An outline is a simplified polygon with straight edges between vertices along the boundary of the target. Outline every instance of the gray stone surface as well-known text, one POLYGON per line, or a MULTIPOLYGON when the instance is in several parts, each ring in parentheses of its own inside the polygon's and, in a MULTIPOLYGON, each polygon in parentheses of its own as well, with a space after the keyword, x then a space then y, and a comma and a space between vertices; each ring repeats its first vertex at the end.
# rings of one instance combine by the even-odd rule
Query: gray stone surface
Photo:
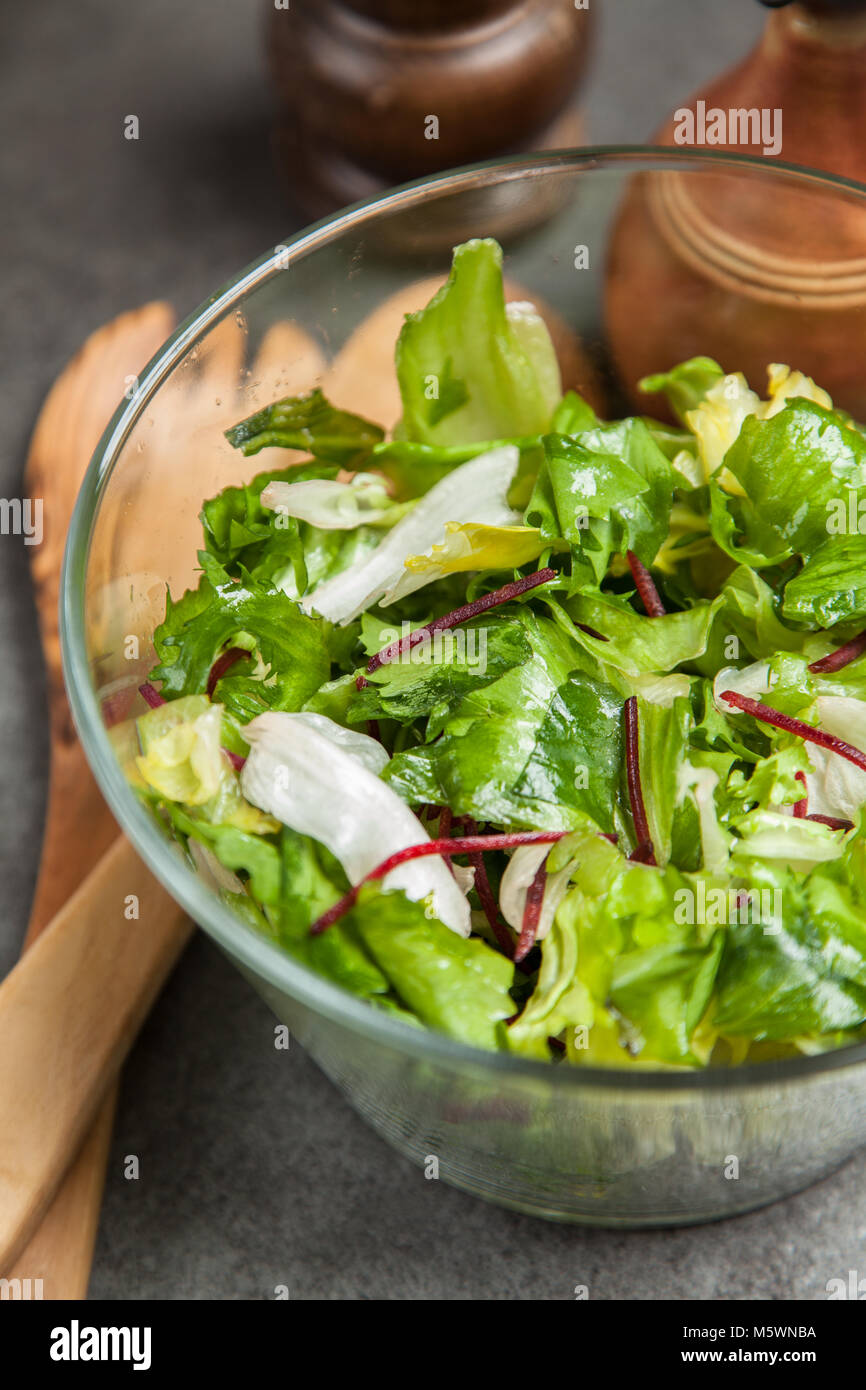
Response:
MULTIPOLYGON (((196 939, 155 1009, 126 1067, 91 1289, 94 1298, 268 1299, 280 1283, 299 1299, 570 1299, 577 1282, 606 1299, 777 1299, 825 1297, 826 1280, 861 1265, 866 1219, 863 1157, 821 1186, 768 1210, 706 1229, 647 1234, 596 1232, 555 1226, 497 1210, 422 1177, 363 1126, 299 1049, 274 1052, 271 1014, 205 938, 196 939), (123 1157, 140 1155, 141 1178, 124 1181, 123 1157)), ((267 140, 269 98, 260 60, 260 6, 251 0, 147 0, 127 6, 112 0, 42 0, 39 5, 4 6, 0 20, 3 214, 0 241, 2 496, 17 495, 27 439, 44 391, 84 336, 109 317, 151 297, 167 297, 184 314, 235 270, 298 224, 270 173, 267 140), (141 119, 139 143, 122 140, 122 118, 133 112, 141 119)), ((589 132, 594 142, 639 141, 700 82, 748 49, 763 17, 751 0, 593 0, 601 12, 600 41, 588 90, 589 132)), ((3 538, 0 549, 0 859, 4 911, 0 923, 0 970, 10 967, 18 951, 36 870, 47 766, 44 689, 23 545, 3 538)))

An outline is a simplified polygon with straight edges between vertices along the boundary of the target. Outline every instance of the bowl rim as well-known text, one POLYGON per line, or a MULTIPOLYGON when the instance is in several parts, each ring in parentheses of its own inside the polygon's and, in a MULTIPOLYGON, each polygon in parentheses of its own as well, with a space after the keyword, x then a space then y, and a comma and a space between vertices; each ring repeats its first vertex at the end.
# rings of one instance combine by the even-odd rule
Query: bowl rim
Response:
POLYGON ((423 202, 432 193, 443 195, 499 183, 620 166, 638 171, 661 168, 749 171, 766 178, 785 177, 799 183, 853 196, 866 205, 866 185, 822 171, 734 152, 646 145, 589 146, 505 156, 416 179, 344 208, 287 237, 232 277, 181 322, 140 373, 133 398, 121 400, 97 444, 80 489, 69 528, 61 575, 60 630, 64 678, 74 721, 93 774, 122 831, 152 872, 191 917, 228 955, 266 983, 332 1023, 416 1059, 564 1088, 662 1092, 776 1085, 855 1066, 866 1061, 866 1042, 813 1055, 703 1070, 668 1067, 565 1066, 477 1048, 430 1029, 413 1027, 379 1010, 311 971, 237 916, 181 862, 128 785, 110 744, 91 682, 84 623, 86 569, 93 524, 106 487, 129 434, 161 386, 198 341, 261 284, 350 229, 423 202))

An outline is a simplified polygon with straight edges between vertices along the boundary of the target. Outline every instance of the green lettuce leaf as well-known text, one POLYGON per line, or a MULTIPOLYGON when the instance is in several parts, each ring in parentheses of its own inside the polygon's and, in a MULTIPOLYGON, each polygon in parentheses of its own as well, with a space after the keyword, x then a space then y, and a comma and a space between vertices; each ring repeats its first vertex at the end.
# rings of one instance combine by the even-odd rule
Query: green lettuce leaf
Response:
MULTIPOLYGON (((396 754, 382 776, 409 803, 433 802, 449 805, 456 814, 472 816, 475 820, 531 828, 577 828, 585 818, 576 806, 583 792, 576 786, 570 804, 551 802, 549 779, 542 776, 543 753, 535 770, 539 780, 521 781, 559 691, 578 664, 575 646, 551 620, 538 618, 523 608, 519 614, 532 650, 532 657, 482 689, 472 691, 449 710, 447 717, 430 726, 427 737, 436 741, 396 754)), ((558 704, 548 731, 553 742, 561 741, 561 724, 568 712, 558 704)), ((603 737, 604 757, 610 744, 603 737)))
POLYGON ((212 664, 223 650, 236 646, 248 650, 252 655, 237 664, 245 669, 237 676, 233 666, 214 692, 229 711, 244 722, 265 709, 298 710, 330 676, 329 626, 318 618, 306 616, 284 593, 266 588, 249 577, 236 583, 223 574, 222 581, 215 585, 205 578, 197 591, 189 591, 176 603, 168 595, 166 617, 153 636, 160 663, 151 674, 151 679, 162 681, 161 692, 166 698, 205 693, 212 664), (249 674, 256 663, 259 667, 254 678, 249 674))
MULTIPOLYGON (((724 498, 728 519, 733 518, 740 544, 764 557, 764 563, 774 563, 786 555, 800 554, 808 558, 828 539, 828 523, 838 499, 846 500, 848 491, 866 486, 866 438, 846 424, 836 412, 814 402, 796 397, 770 418, 747 417, 734 444, 725 455, 725 469, 746 495, 724 498)), ((713 519, 713 531, 719 544, 737 559, 740 547, 732 542, 732 534, 716 515, 713 519)))
POLYGON ((585 430, 578 436, 549 435, 544 438, 545 461, 526 511, 526 524, 540 529, 545 540, 563 539, 572 546, 576 564, 589 575, 587 582, 598 585, 605 576, 611 555, 633 550, 646 565, 651 565, 668 532, 673 494, 672 467, 642 420, 634 418, 585 430))
POLYGON ((361 891, 353 918, 361 941, 390 983, 399 1000, 429 1027, 435 1028, 464 1043, 486 1048, 496 1048, 501 1021, 513 1014, 515 1005, 508 991, 513 981, 514 965, 479 938, 461 938, 438 921, 427 916, 423 905, 409 900, 402 892, 386 892, 377 884, 367 884, 361 891))
POLYGON ((690 609, 653 618, 637 613, 628 605, 607 594, 595 595, 581 593, 566 601, 564 606, 575 624, 574 640, 598 661, 630 677, 666 672, 693 662, 706 651, 715 618, 724 600, 699 601, 690 609), (601 635, 595 637, 578 626, 582 624, 601 635))
POLYGON ((658 373, 643 378, 638 384, 641 391, 650 394, 664 394, 671 408, 679 420, 684 423, 689 412, 695 409, 705 397, 709 389, 725 376, 719 364, 709 357, 698 356, 679 364, 667 372, 658 373))
POLYGON ((340 864, 324 847, 308 837, 283 827, 280 837, 280 885, 276 911, 273 915, 278 939, 287 951, 311 969, 363 998, 373 998, 389 993, 389 980, 363 946, 354 920, 351 915, 316 936, 310 936, 309 927, 348 890, 349 884, 340 864))
POLYGON ((384 431, 380 426, 351 413, 339 410, 327 401, 319 388, 306 394, 282 399, 256 412, 225 432, 227 440, 245 455, 257 454, 263 448, 273 446, 297 450, 310 454, 324 462, 349 469, 359 468, 374 445, 384 439, 384 431))
POLYGON ((740 924, 729 928, 720 975, 714 1024, 724 1035, 741 1035, 753 1040, 788 1040, 852 1029, 866 1023, 866 915, 847 887, 826 870, 815 870, 805 882, 781 867, 762 871, 768 891, 777 891, 784 907, 778 929, 768 931, 759 923, 740 924))
POLYGON ((814 627, 831 628, 836 624, 866 617, 866 536, 859 535, 848 537, 831 537, 818 547, 797 575, 790 579, 785 586, 782 612, 785 618, 814 627))
MULTIPOLYGON (((367 684, 352 701, 349 717, 352 722, 388 717, 406 724, 437 710, 447 710, 456 705, 464 695, 488 685, 531 658, 531 648, 522 624, 514 618, 492 619, 463 625, 457 630, 440 632, 411 649, 405 656, 384 664, 366 676, 367 684)), ((377 651, 402 636, 399 630, 378 623, 379 631, 377 651)))
POLYGON ((398 436, 421 444, 450 446, 539 433, 547 429, 562 392, 556 356, 543 320, 529 305, 505 305, 501 249, 494 240, 471 240, 455 250, 450 277, 425 308, 407 317, 396 346, 396 368, 404 408, 398 436))

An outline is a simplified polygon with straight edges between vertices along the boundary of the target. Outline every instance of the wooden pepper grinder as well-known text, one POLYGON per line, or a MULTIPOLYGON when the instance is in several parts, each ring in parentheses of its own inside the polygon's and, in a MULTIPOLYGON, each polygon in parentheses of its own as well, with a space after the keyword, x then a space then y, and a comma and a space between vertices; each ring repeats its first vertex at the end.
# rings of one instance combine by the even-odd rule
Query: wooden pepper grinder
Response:
MULTIPOLYGON (((764 393, 767 363, 780 360, 811 374, 841 406, 866 419, 866 214, 862 204, 819 189, 804 190, 760 178, 685 172, 656 172, 632 180, 612 241, 606 291, 608 335, 624 388, 634 402, 648 403, 633 390, 639 378, 697 353, 715 356, 727 370, 743 369, 753 387, 764 393)), ((866 0, 806 0, 774 8, 758 46, 742 63, 696 95, 664 125, 652 143, 734 150, 760 156, 769 148, 780 159, 866 181, 866 0), (740 118, 752 110, 762 119, 762 131, 740 118)))
POLYGON ((572 0, 292 0, 284 5, 270 0, 267 32, 271 70, 281 106, 276 150, 294 196, 315 217, 399 182, 504 153, 579 143, 580 128, 574 99, 587 56, 593 19, 587 0, 579 6, 572 0))

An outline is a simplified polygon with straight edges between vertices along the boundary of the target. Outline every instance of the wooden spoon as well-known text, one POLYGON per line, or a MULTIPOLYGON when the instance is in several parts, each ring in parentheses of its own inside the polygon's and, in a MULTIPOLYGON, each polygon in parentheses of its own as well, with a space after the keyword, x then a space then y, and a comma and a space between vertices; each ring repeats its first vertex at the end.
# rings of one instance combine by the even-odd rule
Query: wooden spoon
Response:
MULTIPOLYGON (((62 373, 47 397, 34 430, 25 472, 27 496, 43 499, 44 533, 42 545, 30 548, 40 629, 48 677, 51 748, 50 787, 39 875, 24 944, 28 947, 119 834, 117 827, 98 790, 74 730, 62 679, 58 624, 59 583, 62 554, 72 510, 85 470, 103 429, 132 376, 138 372, 172 331, 175 319, 169 304, 153 303, 119 317, 92 335, 62 373)), ((115 1104, 114 1086, 49 1207, 11 1269, 0 1264, 0 1273, 13 1278, 41 1278, 44 1298, 80 1298, 86 1295, 115 1104)), ((44 1192, 28 1213, 15 1240, 19 1242, 47 1199, 44 1192)), ((179 909, 167 899, 173 919, 179 920, 179 909)))
MULTIPOLYGON (((63 548, 73 505, 87 465, 104 426, 127 385, 171 331, 174 317, 168 305, 155 303, 117 318, 90 338, 54 385, 36 425, 26 469, 27 494, 44 500, 44 544, 32 552, 32 566, 49 683, 52 758, 48 813, 38 883, 24 947, 43 935, 0 986, 0 1053, 16 1063, 0 1075, 0 1276, 41 1282, 43 1298, 80 1298, 86 1294, 115 1102, 114 1080, 139 1027, 191 931, 191 924, 122 838, 96 786, 75 733, 63 685, 58 628, 59 579, 63 548), (139 915, 130 921, 123 906, 134 895, 139 915)), ((266 333, 254 362, 249 403, 308 388, 321 376, 324 361, 312 338, 294 324, 284 322, 266 333)), ((210 436, 214 430, 213 391, 239 375, 244 333, 232 324, 208 338, 206 367, 198 388, 210 436)), ((212 462, 201 458, 201 496, 213 483, 212 462)), ((229 425, 244 411, 230 398, 224 404, 229 425)), ((171 549, 194 553, 179 533, 171 549)), ((184 403, 195 414, 195 395, 184 403)))

